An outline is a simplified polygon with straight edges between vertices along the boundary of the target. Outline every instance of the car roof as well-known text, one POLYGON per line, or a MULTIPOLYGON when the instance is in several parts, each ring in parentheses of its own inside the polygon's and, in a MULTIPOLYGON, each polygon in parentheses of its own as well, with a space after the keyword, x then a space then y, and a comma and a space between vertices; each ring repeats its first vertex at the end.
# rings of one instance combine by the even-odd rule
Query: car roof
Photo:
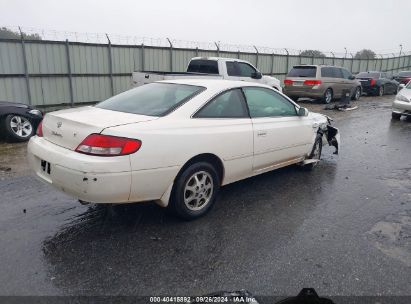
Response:
POLYGON ((250 62, 236 58, 222 57, 195 57, 190 60, 190 61, 195 60, 205 60, 222 61, 231 61, 244 62, 252 64, 250 62))
POLYGON ((158 83, 167 83, 180 84, 200 86, 205 87, 208 89, 227 89, 239 87, 245 87, 250 86, 267 88, 271 88, 270 86, 254 82, 240 81, 229 80, 215 79, 204 79, 195 78, 191 79, 184 79, 166 80, 156 82, 158 83))

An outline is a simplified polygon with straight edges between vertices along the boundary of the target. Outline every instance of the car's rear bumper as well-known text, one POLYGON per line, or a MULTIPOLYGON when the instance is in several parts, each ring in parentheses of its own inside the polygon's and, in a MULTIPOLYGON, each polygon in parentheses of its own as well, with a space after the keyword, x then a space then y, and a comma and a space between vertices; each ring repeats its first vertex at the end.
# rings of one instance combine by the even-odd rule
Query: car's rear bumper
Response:
MULTIPOLYGON (((131 171, 130 156, 112 157, 103 157, 86 155, 64 148, 52 143, 41 137, 33 136, 28 145, 28 157, 30 166, 34 171, 37 177, 61 191, 85 202, 98 203, 123 203, 156 200, 164 200, 163 194, 171 187, 180 167, 178 166, 131 171)), ((168 198, 162 204, 167 206, 168 198)))
POLYGON ((392 112, 404 115, 406 115, 410 116, 411 114, 411 102, 400 101, 396 99, 396 100, 393 101, 392 108, 392 112))
POLYGON ((285 86, 283 89, 283 93, 290 97, 302 97, 318 99, 316 98, 322 98, 324 94, 324 89, 320 87, 320 88, 317 89, 311 88, 297 87, 289 86, 285 86))
POLYGON ((378 87, 376 86, 362 86, 362 92, 366 94, 373 94, 373 95, 378 93, 378 87))

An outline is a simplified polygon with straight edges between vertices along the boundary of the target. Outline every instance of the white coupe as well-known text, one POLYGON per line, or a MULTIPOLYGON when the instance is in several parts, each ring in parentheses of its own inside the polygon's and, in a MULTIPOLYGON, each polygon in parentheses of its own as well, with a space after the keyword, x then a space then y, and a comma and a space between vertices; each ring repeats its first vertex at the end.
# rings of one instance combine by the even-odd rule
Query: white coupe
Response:
POLYGON ((47 113, 37 131, 37 136, 32 137, 28 145, 29 162, 38 177, 62 191, 78 198, 81 202, 104 203, 126 203, 146 201, 155 201, 162 206, 170 208, 177 215, 186 219, 193 219, 205 214, 214 204, 220 187, 249 177, 292 164, 300 164, 311 168, 320 160, 323 142, 335 146, 338 153, 339 131, 331 126, 329 118, 320 114, 310 113, 279 92, 265 85, 238 81, 192 79, 152 83, 119 94, 95 105, 47 113))

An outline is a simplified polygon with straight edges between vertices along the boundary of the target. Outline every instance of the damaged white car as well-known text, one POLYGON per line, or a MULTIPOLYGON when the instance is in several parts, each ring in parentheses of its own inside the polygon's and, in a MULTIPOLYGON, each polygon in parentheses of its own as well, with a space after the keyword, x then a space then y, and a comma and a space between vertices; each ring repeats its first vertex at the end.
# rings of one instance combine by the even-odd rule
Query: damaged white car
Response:
POLYGON ((28 150, 31 167, 41 179, 84 202, 101 203, 126 203, 146 201, 153 201, 174 211, 176 215, 186 219, 193 219, 205 214, 214 204, 220 187, 256 175, 289 165, 298 163, 312 168, 320 159, 323 142, 335 146, 338 153, 339 141, 339 131, 332 127, 328 118, 320 114, 310 113, 279 92, 266 85, 237 81, 191 79, 152 83, 130 90, 106 100, 96 105, 47 113, 36 135, 29 142, 28 150))

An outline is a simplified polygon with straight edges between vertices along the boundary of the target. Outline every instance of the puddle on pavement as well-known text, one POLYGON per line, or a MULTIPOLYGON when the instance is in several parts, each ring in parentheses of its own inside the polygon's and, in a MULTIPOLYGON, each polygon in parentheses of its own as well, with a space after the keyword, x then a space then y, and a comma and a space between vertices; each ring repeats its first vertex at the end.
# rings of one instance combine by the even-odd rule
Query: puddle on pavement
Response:
POLYGON ((400 261, 410 268, 411 266, 411 246, 410 242, 411 236, 411 211, 407 211, 396 215, 391 215, 381 221, 377 222, 367 234, 368 238, 373 242, 374 246, 380 250, 381 252, 390 257, 400 261))

